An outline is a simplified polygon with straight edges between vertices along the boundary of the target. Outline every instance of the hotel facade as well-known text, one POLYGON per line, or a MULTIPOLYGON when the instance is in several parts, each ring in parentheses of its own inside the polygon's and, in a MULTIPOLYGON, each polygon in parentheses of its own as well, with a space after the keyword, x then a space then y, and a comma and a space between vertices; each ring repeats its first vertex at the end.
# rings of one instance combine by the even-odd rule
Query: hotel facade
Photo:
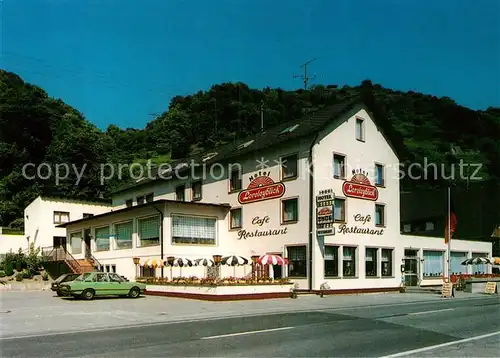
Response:
MULTIPOLYGON (((459 265, 464 259, 475 256, 491 256, 492 243, 452 239, 452 254, 449 259, 444 239, 404 235, 400 228, 399 158, 376 120, 362 103, 354 102, 326 108, 306 118, 268 129, 252 137, 223 146, 199 157, 176 162, 174 167, 155 167, 152 176, 141 178, 113 194, 111 207, 106 212, 61 224, 67 231, 66 249, 77 259, 93 258, 103 268, 131 278, 146 275, 171 277, 192 275, 204 277, 207 269, 203 267, 177 267, 152 270, 140 267, 147 259, 172 257, 192 259, 231 255, 249 257, 269 253, 287 257, 289 265, 269 267, 270 274, 276 277, 289 277, 302 290, 319 290, 326 285, 333 290, 387 290, 397 288, 403 283, 407 285, 435 285, 441 283, 450 263, 452 273, 490 272, 487 266, 470 267, 459 265), (141 258, 139 268, 133 264, 133 257, 141 258)), ((250 268, 243 267, 223 267, 222 276, 241 276, 250 274, 250 268)))

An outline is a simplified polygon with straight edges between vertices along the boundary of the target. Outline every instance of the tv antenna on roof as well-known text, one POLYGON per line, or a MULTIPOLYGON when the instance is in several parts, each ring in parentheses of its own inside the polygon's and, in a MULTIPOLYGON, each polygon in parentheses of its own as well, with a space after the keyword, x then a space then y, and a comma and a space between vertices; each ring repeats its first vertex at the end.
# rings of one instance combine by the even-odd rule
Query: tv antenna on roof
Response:
POLYGON ((301 65, 300 67, 304 69, 304 74, 302 75, 294 75, 293 78, 302 78, 303 80, 304 86, 304 90, 307 90, 307 88, 309 80, 314 79, 316 78, 316 74, 311 77, 308 76, 307 72, 307 68, 309 64, 316 60, 316 58, 314 58, 310 60, 301 65))

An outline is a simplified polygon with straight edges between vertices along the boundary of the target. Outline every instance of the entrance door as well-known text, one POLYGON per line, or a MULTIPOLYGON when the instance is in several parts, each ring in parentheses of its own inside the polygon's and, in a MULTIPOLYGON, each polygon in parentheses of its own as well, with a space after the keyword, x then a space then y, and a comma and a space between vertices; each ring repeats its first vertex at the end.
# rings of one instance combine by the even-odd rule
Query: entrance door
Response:
POLYGON ((419 275, 418 270, 418 259, 416 250, 405 250, 404 265, 404 274, 405 286, 418 286, 418 279, 419 275))
POLYGON ((54 236, 53 239, 53 248, 62 248, 65 250, 66 250, 67 238, 65 237, 60 237, 54 236))
POLYGON ((85 229, 84 232, 85 251, 85 258, 90 259, 91 257, 91 238, 90 229, 85 229))

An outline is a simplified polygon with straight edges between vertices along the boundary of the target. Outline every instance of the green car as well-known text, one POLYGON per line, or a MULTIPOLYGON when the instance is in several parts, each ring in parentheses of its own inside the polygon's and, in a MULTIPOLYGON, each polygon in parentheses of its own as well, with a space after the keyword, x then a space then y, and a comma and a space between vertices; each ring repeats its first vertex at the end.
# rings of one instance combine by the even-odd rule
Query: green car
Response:
POLYGON ((72 296, 76 298, 83 298, 87 300, 91 300, 96 296, 127 296, 135 299, 145 292, 146 286, 144 283, 133 282, 127 281, 123 278, 115 273, 93 272, 89 272, 87 273, 83 273, 71 282, 63 283, 58 287, 58 295, 63 296, 72 296))

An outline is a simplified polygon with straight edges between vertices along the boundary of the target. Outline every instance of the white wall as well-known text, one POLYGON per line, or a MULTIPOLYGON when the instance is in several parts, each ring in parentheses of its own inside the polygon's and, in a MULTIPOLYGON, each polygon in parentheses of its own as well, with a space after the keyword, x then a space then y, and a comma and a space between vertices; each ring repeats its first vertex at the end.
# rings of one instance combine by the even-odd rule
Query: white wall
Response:
POLYGON ((28 241, 26 240, 24 235, 18 235, 4 234, 0 233, 0 254, 5 254, 10 252, 17 253, 20 247, 23 251, 28 249, 28 241))
MULTIPOLYGON (((314 241, 314 285, 317 289, 322 282, 327 282, 333 288, 395 287, 399 284, 397 273, 391 278, 372 279, 364 280, 365 266, 365 247, 394 249, 394 259, 402 257, 402 251, 398 244, 399 238, 399 181, 396 175, 393 175, 392 168, 398 168, 399 160, 369 115, 365 110, 360 110, 355 113, 351 113, 344 121, 331 123, 320 135, 317 143, 313 149, 314 171, 314 191, 317 196, 321 190, 333 189, 336 198, 341 198, 346 200, 345 215, 345 223, 334 223, 335 234, 322 237, 314 241), (342 258, 342 246, 356 247, 356 262, 357 278, 329 279, 324 279, 324 245, 340 246, 339 257, 342 258), (385 186, 377 188, 379 193, 378 200, 374 201, 349 197, 345 196, 342 189, 344 182, 351 179, 353 169, 361 169, 367 172, 369 181, 374 185, 375 163, 379 163, 385 165, 385 186), (334 153, 345 155, 346 165, 346 178, 333 178, 333 157, 334 153), (348 227, 370 228, 379 230, 383 229, 383 235, 343 233, 338 228, 344 224, 348 227), (375 227, 375 204, 384 204, 386 221, 384 227, 375 227), (356 136, 355 118, 362 118, 364 122, 364 141, 357 141, 356 136), (371 221, 364 224, 353 220, 357 213, 365 217, 370 215, 371 221)), ((340 263, 339 274, 341 275, 342 268, 340 263)), ((316 231, 316 223, 314 219, 314 231, 316 231)))
POLYGON ((57 236, 62 237, 66 237, 66 232, 65 228, 57 228, 53 217, 54 211, 70 212, 70 221, 81 219, 84 213, 94 214, 95 215, 107 212, 111 210, 111 205, 74 200, 61 199, 38 197, 24 209, 25 229, 25 236, 28 237, 30 242, 35 242, 36 246, 47 247, 53 246, 53 237, 57 236))

